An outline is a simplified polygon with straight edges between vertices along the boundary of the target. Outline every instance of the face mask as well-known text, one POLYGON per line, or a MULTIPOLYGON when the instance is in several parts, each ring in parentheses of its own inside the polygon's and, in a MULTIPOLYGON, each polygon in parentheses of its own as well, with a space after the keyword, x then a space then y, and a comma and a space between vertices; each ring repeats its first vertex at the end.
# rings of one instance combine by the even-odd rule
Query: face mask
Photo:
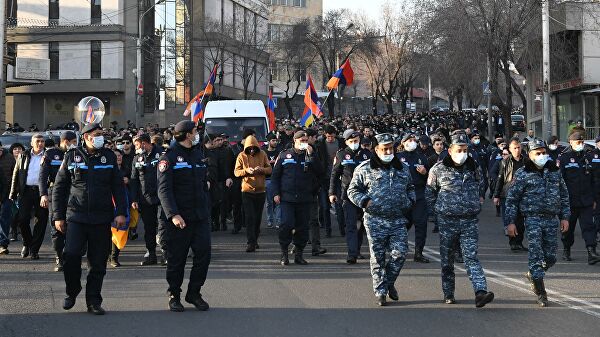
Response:
POLYGON ((134 152, 139 155, 139 154, 143 154, 144 150, 143 152, 143 149, 139 148, 141 149, 138 149, 134 152))
POLYGON ((124 149, 124 145, 123 144, 120 144, 116 145, 116 148, 119 150, 123 150, 124 149))
POLYGON ((301 142, 303 143, 299 143, 298 148, 298 149, 302 151, 307 150, 308 146, 308 143, 301 142))
POLYGON ((553 144, 550 144, 549 147, 549 149, 553 151, 557 149, 557 145, 553 144))
POLYGON ((463 165, 466 162, 468 155, 467 153, 453 153, 451 156, 452 160, 457 164, 459 165, 463 165))
POLYGON ((196 134, 193 141, 192 140, 192 145, 194 146, 198 144, 200 142, 200 138, 199 134, 196 134))
POLYGON ((93 142, 93 147, 96 149, 101 149, 104 145, 104 138, 102 135, 100 136, 93 137, 92 144, 93 142))
POLYGON ((379 155, 378 153, 378 156, 382 162, 386 163, 390 163, 393 159, 394 158, 394 154, 385 155, 387 154, 379 155))
POLYGON ((533 159, 534 164, 539 168, 543 168, 550 158, 549 157, 547 154, 541 154, 539 155, 533 159))
POLYGON ((577 152, 581 152, 584 148, 584 145, 582 144, 577 144, 572 146, 573 150, 577 152))
POLYGON ((409 142, 406 142, 404 147, 406 151, 411 152, 415 150, 417 146, 416 142, 412 141, 407 141, 409 142))
POLYGON ((76 148, 76 145, 74 144, 70 144, 67 146, 67 150, 70 150, 76 148))
POLYGON ((473 142, 474 145, 479 145, 480 143, 480 139, 474 139, 473 142))
POLYGON ((355 151, 359 148, 360 144, 356 143, 354 143, 347 146, 353 151, 355 151))

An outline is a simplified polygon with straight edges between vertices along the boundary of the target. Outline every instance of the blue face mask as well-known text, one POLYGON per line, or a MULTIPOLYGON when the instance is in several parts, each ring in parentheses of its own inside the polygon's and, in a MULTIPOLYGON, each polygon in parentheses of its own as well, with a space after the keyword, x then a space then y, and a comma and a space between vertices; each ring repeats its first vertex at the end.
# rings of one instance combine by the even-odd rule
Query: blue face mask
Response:
POLYGON ((93 137, 92 141, 94 149, 101 149, 104 145, 104 138, 101 134, 100 136, 93 137))

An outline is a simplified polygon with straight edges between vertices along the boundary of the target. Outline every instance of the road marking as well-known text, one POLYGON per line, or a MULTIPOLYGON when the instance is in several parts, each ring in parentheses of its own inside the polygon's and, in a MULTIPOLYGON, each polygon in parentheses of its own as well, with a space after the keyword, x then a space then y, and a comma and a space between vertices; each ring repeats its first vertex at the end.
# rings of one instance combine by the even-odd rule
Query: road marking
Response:
MULTIPOLYGON (((548 300, 570 309, 576 310, 598 318, 600 318, 600 312, 594 310, 600 310, 600 305, 595 304, 585 300, 580 299, 552 290, 546 289, 548 295, 553 295, 548 300)), ((529 287, 529 283, 486 268, 484 270, 487 279, 492 282, 532 295, 532 292, 529 287)), ((426 246, 424 249, 424 255, 437 262, 442 262, 437 256, 439 256, 439 252, 426 246)), ((455 263, 455 269, 465 272, 467 270, 456 264, 455 263)), ((414 246, 414 242, 409 241, 410 245, 414 246)))

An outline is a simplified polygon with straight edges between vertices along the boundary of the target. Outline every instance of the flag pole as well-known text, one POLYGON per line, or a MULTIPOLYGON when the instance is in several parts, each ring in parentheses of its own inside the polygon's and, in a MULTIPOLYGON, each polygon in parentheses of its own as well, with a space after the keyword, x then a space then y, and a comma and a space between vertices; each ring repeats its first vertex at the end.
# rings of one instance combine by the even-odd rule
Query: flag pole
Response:
MULTIPOLYGON (((203 94, 200 100, 200 104, 202 104, 203 101, 206 94, 206 88, 207 88, 210 81, 210 76, 212 76, 212 74, 214 70, 215 74, 216 74, 216 70, 218 66, 219 63, 217 63, 213 66, 213 70, 210 75, 209 78, 209 79, 206 83, 206 85, 203 91, 203 94)), ((190 110, 190 116, 192 122, 194 118, 194 116, 193 114, 190 110)))
POLYGON ((330 97, 333 90, 332 88, 330 91, 329 89, 329 92, 326 98, 322 104, 322 108, 323 107, 325 106, 328 99, 330 97))

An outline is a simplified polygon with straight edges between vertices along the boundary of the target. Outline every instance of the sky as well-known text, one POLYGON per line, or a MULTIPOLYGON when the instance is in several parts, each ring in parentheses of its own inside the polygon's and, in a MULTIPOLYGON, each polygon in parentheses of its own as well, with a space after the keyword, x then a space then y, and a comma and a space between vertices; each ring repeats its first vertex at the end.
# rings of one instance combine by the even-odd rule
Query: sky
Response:
POLYGON ((386 0, 367 0, 369 1, 361 0, 323 0, 323 7, 324 13, 331 9, 343 8, 347 8, 353 11, 357 11, 364 12, 372 18, 377 18, 380 14, 381 10, 381 6, 386 0))

